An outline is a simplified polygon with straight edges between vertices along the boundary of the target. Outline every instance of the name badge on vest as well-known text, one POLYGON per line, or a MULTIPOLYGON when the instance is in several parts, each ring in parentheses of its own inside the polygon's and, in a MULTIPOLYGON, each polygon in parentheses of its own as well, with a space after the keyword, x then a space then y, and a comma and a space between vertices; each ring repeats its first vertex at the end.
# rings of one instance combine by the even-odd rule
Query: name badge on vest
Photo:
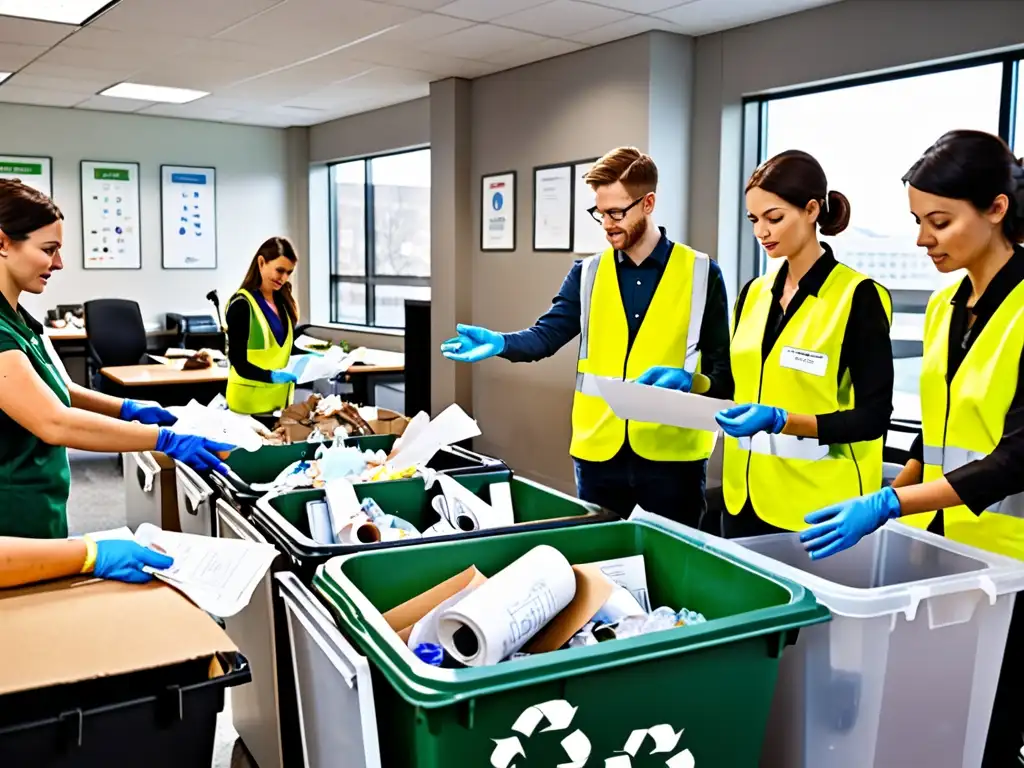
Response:
POLYGON ((821 377, 826 375, 828 364, 828 355, 821 353, 787 346, 783 346, 780 357, 780 366, 821 377))

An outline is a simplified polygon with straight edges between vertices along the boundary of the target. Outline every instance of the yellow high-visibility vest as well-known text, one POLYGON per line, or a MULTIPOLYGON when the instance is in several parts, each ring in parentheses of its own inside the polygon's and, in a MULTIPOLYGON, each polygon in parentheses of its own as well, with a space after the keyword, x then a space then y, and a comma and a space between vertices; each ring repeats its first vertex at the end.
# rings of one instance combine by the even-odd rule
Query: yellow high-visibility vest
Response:
MULTIPOLYGON (((922 371, 920 381, 923 436, 923 482, 934 480, 968 463, 985 457, 993 451, 1003 434, 1005 418, 1017 388, 1020 359, 1024 345, 1024 282, 1008 295, 976 338, 951 381, 947 382, 949 333, 953 310, 952 300, 959 286, 955 284, 934 293, 928 303, 925 320, 922 371)), ((979 516, 963 505, 943 510, 944 531, 946 537, 993 552, 1024 560, 1024 495, 1015 495, 995 504, 979 516)), ((929 525, 936 512, 900 517, 901 522, 924 529, 929 525)))
POLYGON ((572 415, 573 433, 570 452, 576 458, 592 461, 606 461, 615 456, 624 443, 628 432, 630 446, 639 456, 656 461, 694 461, 708 458, 714 445, 714 433, 650 423, 628 422, 618 418, 597 391, 595 377, 635 379, 654 365, 683 368, 692 373, 699 370, 698 344, 706 299, 710 264, 708 256, 684 245, 675 243, 653 298, 631 348, 629 344, 629 331, 617 276, 614 249, 584 259, 581 278, 581 338, 572 415))
MULTIPOLYGON (((842 264, 836 264, 815 296, 809 294, 786 325, 762 365, 762 342, 773 298, 774 275, 764 275, 751 282, 731 341, 731 361, 737 403, 759 403, 805 414, 824 414, 854 408, 855 397, 848 370, 839 376, 840 355, 855 291, 867 277, 842 264)), ((759 518, 776 527, 793 531, 805 529, 804 516, 813 511, 881 488, 883 438, 853 444, 826 445, 816 439, 763 433, 744 438, 725 437, 723 464, 723 493, 729 514, 739 514, 748 499, 759 518)), ((891 300, 885 288, 876 286, 891 323, 891 300)))
MULTIPOLYGON (((246 300, 250 310, 250 321, 247 354, 248 362, 267 370, 280 370, 288 365, 293 341, 293 330, 290 318, 285 313, 281 318, 287 329, 285 344, 279 345, 262 310, 251 293, 241 288, 229 302, 246 300)), ((229 371, 226 394, 229 409, 234 412, 246 414, 269 413, 290 404, 294 388, 292 384, 276 384, 245 379, 232 366, 229 371)))

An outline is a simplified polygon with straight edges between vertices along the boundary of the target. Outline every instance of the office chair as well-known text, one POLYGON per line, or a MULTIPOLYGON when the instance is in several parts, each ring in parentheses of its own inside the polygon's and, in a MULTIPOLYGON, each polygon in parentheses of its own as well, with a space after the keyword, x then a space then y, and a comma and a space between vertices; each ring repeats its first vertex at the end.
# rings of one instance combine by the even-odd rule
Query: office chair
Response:
POLYGON ((85 302, 84 309, 86 330, 88 335, 88 358, 89 378, 93 388, 101 391, 105 389, 100 367, 138 364, 144 361, 147 348, 147 337, 138 302, 122 299, 99 299, 85 302))

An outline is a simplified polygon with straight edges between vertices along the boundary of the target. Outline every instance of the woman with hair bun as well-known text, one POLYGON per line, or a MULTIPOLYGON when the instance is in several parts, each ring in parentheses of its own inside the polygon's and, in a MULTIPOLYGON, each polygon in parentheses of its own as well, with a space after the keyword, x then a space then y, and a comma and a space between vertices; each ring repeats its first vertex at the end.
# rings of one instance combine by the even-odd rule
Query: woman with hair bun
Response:
MULTIPOLYGON (((912 215, 919 226, 918 245, 925 249, 939 273, 965 272, 963 279, 932 294, 926 309, 921 380, 922 432, 911 449, 912 456, 891 487, 819 511, 806 518, 814 527, 800 534, 812 558, 822 558, 852 546, 892 518, 992 552, 1024 559, 1024 310, 1024 170, 1001 138, 980 131, 958 130, 944 134, 904 175, 912 215)), ((996 768, 1017 763, 1024 726, 1019 700, 1024 671, 1020 649, 1024 631, 1024 600, 1018 599, 1012 615, 981 768, 996 768)))
POLYGON ((721 533, 728 538, 804 529, 805 514, 882 485, 882 445, 892 410, 893 367, 890 337, 891 301, 888 292, 869 278, 838 262, 829 246, 817 237, 839 235, 849 223, 850 204, 842 193, 829 189, 820 163, 804 151, 790 150, 774 156, 756 169, 746 185, 746 205, 754 233, 769 258, 785 259, 776 273, 756 277, 743 288, 736 304, 730 357, 737 405, 721 412, 715 417, 725 433, 722 486, 726 506, 721 533))

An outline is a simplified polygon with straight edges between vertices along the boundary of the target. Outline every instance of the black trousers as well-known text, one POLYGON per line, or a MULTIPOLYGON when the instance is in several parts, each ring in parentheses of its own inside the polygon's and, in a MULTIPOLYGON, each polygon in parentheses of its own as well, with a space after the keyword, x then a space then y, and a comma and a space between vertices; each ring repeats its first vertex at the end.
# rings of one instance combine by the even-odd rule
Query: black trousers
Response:
POLYGON ((706 508, 705 495, 706 461, 682 462, 653 461, 637 456, 627 444, 611 459, 602 463, 574 459, 576 481, 579 498, 607 509, 625 518, 629 516, 638 505, 646 511, 666 517, 694 528, 699 528, 706 508))

